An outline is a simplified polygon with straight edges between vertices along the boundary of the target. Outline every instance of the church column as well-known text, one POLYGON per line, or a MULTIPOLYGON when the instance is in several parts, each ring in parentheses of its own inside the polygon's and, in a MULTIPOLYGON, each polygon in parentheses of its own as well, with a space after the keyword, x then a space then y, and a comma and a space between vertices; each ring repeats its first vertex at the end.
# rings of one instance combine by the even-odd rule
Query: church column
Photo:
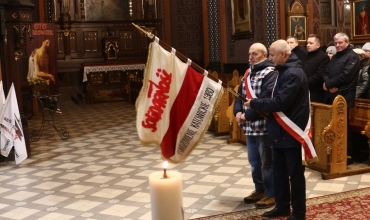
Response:
POLYGON ((64 51, 65 55, 65 60, 70 60, 70 40, 71 24, 70 5, 70 4, 69 0, 62 0, 58 3, 60 3, 59 7, 60 9, 59 20, 60 28, 63 32, 64 51))
POLYGON ((4 59, 7 59, 4 63, 4 70, 3 79, 4 89, 7 93, 12 83, 14 83, 20 112, 23 112, 22 91, 21 89, 23 84, 28 84, 27 80, 24 74, 28 72, 24 63, 27 63, 28 59, 26 51, 26 46, 32 39, 32 11, 36 6, 28 0, 17 0, 15 1, 9 2, 5 9, 5 24, 7 31, 7 43, 4 50, 5 54, 4 59))
POLYGON ((277 12, 276 7, 277 9, 277 4, 276 0, 265 0, 266 20, 266 43, 267 48, 276 40, 277 40, 278 32, 279 26, 278 28, 277 21, 277 12))
MULTIPOLYGON (((210 69, 214 71, 221 72, 221 57, 220 36, 220 22, 219 17, 220 19, 219 13, 220 15, 219 6, 219 1, 217 0, 208 0, 207 3, 208 3, 207 7, 208 21, 208 41, 204 41, 205 44, 208 43, 209 49, 208 54, 209 52, 209 64, 205 63, 207 69, 210 69)), ((205 53, 207 52, 206 50, 205 53)))

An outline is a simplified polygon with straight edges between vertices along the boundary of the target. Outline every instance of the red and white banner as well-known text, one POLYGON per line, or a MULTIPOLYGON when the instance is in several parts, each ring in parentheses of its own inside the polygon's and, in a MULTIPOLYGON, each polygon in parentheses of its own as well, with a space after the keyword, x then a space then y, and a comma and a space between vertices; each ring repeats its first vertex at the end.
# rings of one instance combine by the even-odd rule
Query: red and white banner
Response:
POLYGON ((27 153, 24 134, 22 125, 18 106, 17 99, 13 82, 12 84, 2 110, 0 114, 0 120, 1 130, 0 141, 1 155, 7 157, 14 146, 14 151, 16 164, 20 163, 27 158, 27 153))
POLYGON ((161 147, 162 155, 165 159, 174 162, 182 162, 194 148, 207 130, 220 94, 222 90, 221 84, 213 81, 204 75, 199 73, 188 64, 184 63, 175 55, 175 51, 169 52, 160 46, 157 40, 151 43, 146 67, 144 77, 144 81, 142 89, 136 102, 137 116, 136 124, 139 137, 143 145, 151 144, 155 144, 161 147))

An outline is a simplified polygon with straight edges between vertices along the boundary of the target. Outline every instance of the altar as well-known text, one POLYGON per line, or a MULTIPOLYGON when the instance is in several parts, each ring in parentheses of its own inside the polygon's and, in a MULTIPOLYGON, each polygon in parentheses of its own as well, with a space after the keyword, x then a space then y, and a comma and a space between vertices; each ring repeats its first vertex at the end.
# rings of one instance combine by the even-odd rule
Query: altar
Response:
POLYGON ((131 63, 123 64, 101 63, 83 63, 83 82, 85 86, 84 99, 90 102, 99 101, 108 101, 121 100, 130 101, 132 100, 131 93, 130 82, 138 81, 142 80, 145 67, 145 63, 131 63))

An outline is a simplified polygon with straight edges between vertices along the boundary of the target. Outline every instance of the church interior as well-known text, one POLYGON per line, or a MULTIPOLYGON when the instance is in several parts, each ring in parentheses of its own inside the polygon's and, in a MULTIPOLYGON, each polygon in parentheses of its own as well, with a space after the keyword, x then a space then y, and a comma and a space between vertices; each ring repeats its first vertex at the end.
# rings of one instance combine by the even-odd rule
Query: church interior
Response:
MULTIPOLYGON (((251 45, 258 42, 264 44, 268 48, 276 40, 294 36, 301 47, 305 48, 308 36, 313 33, 321 38, 321 48, 326 54, 328 47, 335 46, 333 38, 340 31, 348 35, 351 47, 361 49, 370 39, 367 13, 370 9, 370 1, 360 0, 173 0, 0 0, 0 76, 6 97, 13 83, 19 108, 28 158, 16 165, 13 151, 6 157, 0 155, 0 219, 38 219, 42 220, 61 219, 106 219, 139 220, 152 219, 151 198, 148 176, 155 171, 162 171, 161 149, 155 146, 142 146, 136 128, 136 102, 143 84, 151 40, 146 33, 153 34, 181 54, 183 63, 188 58, 233 90, 238 85, 245 71, 250 67, 248 50, 251 45), (361 17, 367 18, 361 23, 361 17), (144 32, 134 26, 139 26, 144 32)), ((182 173, 182 210, 184 219, 200 219, 209 216, 256 208, 251 204, 245 204, 243 200, 254 188, 246 146, 246 136, 238 126, 232 111, 235 96, 226 91, 216 110, 206 134, 183 163, 170 163, 169 169, 182 173)), ((305 166, 307 199, 370 187, 370 101, 365 98, 356 98, 354 107, 348 112, 342 110, 346 104, 345 100, 338 98, 330 105, 312 102, 311 110, 313 133, 312 142, 316 149, 319 162, 305 166), (354 154, 351 159, 351 164, 347 164, 346 136, 343 127, 347 120, 354 135, 354 154)))

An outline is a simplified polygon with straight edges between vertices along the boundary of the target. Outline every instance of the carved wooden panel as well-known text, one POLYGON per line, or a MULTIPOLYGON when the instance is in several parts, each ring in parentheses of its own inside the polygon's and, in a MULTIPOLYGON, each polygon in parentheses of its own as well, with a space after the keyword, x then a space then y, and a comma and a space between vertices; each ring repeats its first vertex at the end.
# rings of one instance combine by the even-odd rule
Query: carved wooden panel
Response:
POLYGON ((98 33, 95 31, 86 31, 88 32, 84 32, 84 51, 87 52, 93 52, 98 51, 98 33))
POLYGON ((89 81, 88 81, 90 85, 100 85, 104 84, 104 76, 102 72, 93 72, 91 73, 90 73, 88 77, 89 77, 89 81))
POLYGON ((132 31, 120 31, 119 34, 119 40, 120 50, 132 50, 133 48, 133 35, 132 31))
POLYGON ((77 45, 76 36, 76 32, 70 32, 69 36, 70 44, 70 52, 72 53, 76 53, 77 51, 77 45))
POLYGON ((331 24, 332 22, 332 13, 334 13, 334 10, 332 10, 332 4, 331 0, 321 0, 320 3, 320 18, 321 24, 331 24))
POLYGON ((112 37, 116 36, 116 33, 113 31, 103 31, 101 32, 102 38, 104 38, 110 36, 114 36, 112 37))
POLYGON ((84 1, 86 0, 80 0, 80 8, 81 12, 80 17, 81 17, 81 21, 85 21, 85 2, 84 1))
POLYGON ((294 1, 296 2, 293 2, 293 3, 290 10, 291 13, 305 13, 305 11, 301 3, 297 0, 294 1))
POLYGON ((333 105, 328 105, 312 102, 311 104, 312 112, 312 126, 313 142, 319 161, 309 165, 310 168, 321 172, 329 173, 329 174, 342 172, 346 171, 347 153, 347 105, 345 99, 340 95, 335 98, 333 105))
POLYGON ((55 33, 57 34, 57 53, 62 53, 63 55, 64 51, 64 36, 63 32, 59 32, 55 33))
POLYGON ((111 71, 113 72, 108 72, 108 76, 107 83, 109 84, 116 83, 120 83, 122 82, 122 78, 123 72, 117 71, 111 71))
POLYGON ((317 107, 314 104, 312 107, 312 133, 314 142, 313 143, 315 147, 316 151, 317 154, 320 159, 318 163, 323 167, 323 170, 326 166, 326 158, 327 146, 323 140, 322 139, 322 132, 327 125, 329 125, 330 121, 332 115, 331 108, 317 107))

